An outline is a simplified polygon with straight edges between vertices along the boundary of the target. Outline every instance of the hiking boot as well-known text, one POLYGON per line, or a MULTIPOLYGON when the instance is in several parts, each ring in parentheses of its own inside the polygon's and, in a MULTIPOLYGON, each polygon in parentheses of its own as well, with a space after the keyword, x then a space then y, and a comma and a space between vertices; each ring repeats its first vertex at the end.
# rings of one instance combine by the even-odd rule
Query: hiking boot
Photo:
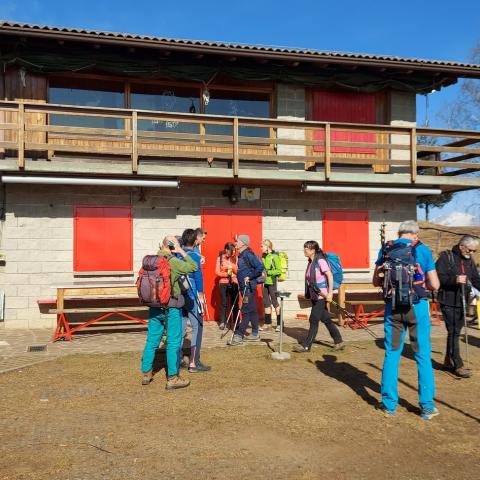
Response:
POLYGON ((260 336, 257 332, 257 334, 253 334, 253 333, 244 338, 244 341, 251 342, 259 342, 260 340, 260 336))
POLYGON ((211 367, 209 366, 204 365, 202 362, 198 361, 194 367, 189 367, 188 370, 191 374, 192 373, 206 372, 211 370, 211 367))
POLYGON ((228 345, 232 346, 241 345, 243 344, 243 340, 244 340, 242 336, 238 334, 234 334, 233 338, 228 343, 228 345))
POLYGON ((310 348, 306 347, 302 345, 297 345, 292 348, 292 352, 299 353, 306 353, 310 352, 310 348))
POLYGON ((453 372, 455 375, 461 378, 469 378, 472 376, 472 372, 470 370, 463 367, 462 367, 455 369, 453 372))
POLYGON ((439 411, 436 407, 432 407, 434 408, 422 408, 421 413, 421 418, 424 420, 428 421, 432 419, 433 417, 438 416, 440 412, 439 411))
POLYGON ((219 329, 222 330, 224 330, 226 328, 226 324, 225 322, 221 322, 219 325, 219 329))
POLYGON ((264 324, 263 326, 259 327, 259 331, 262 331, 266 332, 271 330, 272 328, 271 324, 264 324))
POLYGON ((188 365, 186 361, 184 360, 183 359, 180 363, 179 368, 182 369, 187 369, 188 367, 188 365))
POLYGON ((149 385, 151 382, 153 378, 153 376, 152 371, 147 372, 143 373, 142 381, 142 385, 149 385))
POLYGON ((166 390, 171 390, 183 388, 188 387, 190 384, 190 380, 186 379, 183 378, 178 375, 176 375, 167 378, 166 386, 166 390))
POLYGON ((345 344, 342 340, 342 342, 334 344, 333 348, 332 346, 333 351, 340 351, 344 350, 345 346, 345 344))
POLYGON ((277 325, 275 329, 275 332, 280 332, 281 330, 281 326, 279 325, 277 325))
POLYGON ((450 357, 445 357, 444 361, 442 366, 443 370, 452 372, 453 370, 454 372, 455 368, 452 361, 450 357))
POLYGON ((383 416, 387 418, 391 418, 394 416, 395 412, 394 410, 390 410, 385 407, 384 405, 380 405, 378 408, 378 410, 383 416))

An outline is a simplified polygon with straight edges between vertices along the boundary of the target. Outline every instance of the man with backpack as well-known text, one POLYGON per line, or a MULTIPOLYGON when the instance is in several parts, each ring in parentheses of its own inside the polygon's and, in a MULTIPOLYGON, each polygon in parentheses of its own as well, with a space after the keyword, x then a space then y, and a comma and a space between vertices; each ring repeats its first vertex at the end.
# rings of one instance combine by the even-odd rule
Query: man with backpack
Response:
POLYGON ((192 329, 190 355, 188 369, 190 373, 208 372, 211 368, 203 364, 200 360, 200 352, 202 343, 203 331, 203 312, 204 296, 203 275, 200 267, 201 261, 201 255, 194 248, 196 244, 197 234, 195 230, 191 229, 186 229, 182 235, 182 245, 188 256, 192 258, 198 266, 195 272, 188 274, 189 289, 185 293, 185 304, 183 308, 183 322, 182 339, 185 335, 187 322, 190 322, 192 329))
POLYGON ((242 320, 234 334, 230 344, 233 346, 242 344, 244 340, 249 341, 260 341, 260 337, 258 331, 258 315, 256 301, 257 284, 264 283, 266 276, 263 263, 254 253, 249 246, 250 242, 250 237, 245 234, 237 235, 236 244, 236 248, 239 253, 238 258, 238 268, 237 275, 240 291, 243 295, 241 311, 242 315, 242 320), (245 336, 247 327, 250 322, 253 330, 248 337, 245 336))
POLYGON ((431 326, 427 288, 436 291, 440 286, 431 250, 418 240, 419 227, 416 221, 411 220, 400 223, 398 231, 399 238, 383 245, 379 253, 373 278, 373 286, 382 287, 385 301, 384 325, 385 337, 384 341, 385 355, 382 373, 381 390, 382 401, 381 410, 386 417, 393 417, 398 403, 398 376, 399 364, 407 329, 417 366, 419 401, 422 419, 429 420, 440 413, 434 403, 434 377, 431 359, 430 330, 431 326))
POLYGON ((159 346, 165 327, 167 331, 166 342, 167 378, 166 389, 170 390, 187 387, 191 382, 178 374, 178 360, 182 343, 182 309, 184 302, 179 283, 180 276, 197 271, 198 267, 194 260, 182 249, 175 236, 169 236, 164 238, 154 266, 158 263, 159 269, 160 276, 157 276, 157 269, 148 273, 149 278, 145 278, 145 260, 151 256, 145 257, 138 281, 140 285, 151 285, 154 290, 159 289, 150 301, 150 305, 147 338, 142 357, 141 370, 143 374, 142 385, 148 385, 153 379, 152 369, 156 350, 159 346), (169 276, 170 283, 160 275, 166 272, 169 276), (173 254, 179 254, 183 259, 176 258, 173 254), (166 293, 168 298, 164 298, 166 293))
POLYGON ((465 369, 460 353, 459 339, 461 331, 465 324, 465 314, 472 288, 480 291, 480 276, 471 255, 478 249, 479 239, 465 234, 452 249, 442 252, 437 261, 436 266, 440 281, 440 287, 438 299, 448 333, 444 368, 461 378, 469 378, 471 374, 470 370, 465 369))

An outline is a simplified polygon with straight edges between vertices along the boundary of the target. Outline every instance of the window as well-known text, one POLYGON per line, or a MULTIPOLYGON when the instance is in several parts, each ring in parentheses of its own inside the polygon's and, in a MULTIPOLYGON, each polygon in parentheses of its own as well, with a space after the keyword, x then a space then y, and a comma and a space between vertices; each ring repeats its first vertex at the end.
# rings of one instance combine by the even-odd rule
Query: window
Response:
MULTIPOLYGON (((200 113, 201 110, 199 97, 200 93, 199 88, 186 88, 171 86, 164 87, 155 85, 132 85, 131 104, 131 109, 187 113, 200 113)), ((199 124, 174 121, 148 120, 139 120, 137 129, 147 131, 173 132, 182 133, 199 133, 199 124)))
POLYGON ((104 272, 108 271, 117 272, 132 271, 133 265, 132 230, 132 216, 131 207, 127 206, 74 206, 74 272, 104 272))
MULTIPOLYGON (((261 118, 270 118, 270 95, 267 93, 243 92, 236 92, 217 90, 211 89, 209 104, 205 106, 205 114, 261 118)), ((260 137, 269 137, 269 129, 260 127, 239 127, 239 136, 260 137)), ((206 134, 232 135, 232 127, 226 126, 217 126, 211 125, 206 128, 206 134)))
MULTIPOLYGON (((49 103, 68 105, 73 105, 93 107, 116 108, 125 108, 125 103, 124 88, 123 83, 117 82, 102 82, 84 79, 66 79, 54 79, 50 80, 49 89, 49 103)), ((96 117, 76 115, 67 115, 55 114, 50 116, 50 124, 55 125, 98 128, 119 129, 123 129, 125 125, 123 119, 108 117, 96 117)))
POLYGON ((369 230, 368 211, 364 210, 333 210, 324 210, 323 215, 323 250, 327 252, 333 252, 339 255, 343 268, 369 268, 369 230))

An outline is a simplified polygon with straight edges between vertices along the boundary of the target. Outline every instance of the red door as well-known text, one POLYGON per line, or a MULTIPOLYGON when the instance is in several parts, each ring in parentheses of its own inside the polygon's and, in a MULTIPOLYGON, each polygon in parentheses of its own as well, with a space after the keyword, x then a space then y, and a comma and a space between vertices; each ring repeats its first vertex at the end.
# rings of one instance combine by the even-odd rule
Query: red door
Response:
POLYGON ((339 255, 344 268, 369 268, 369 230, 368 211, 364 210, 332 210, 323 210, 323 250, 326 252, 333 252, 339 255))
MULTIPOLYGON (((318 121, 346 123, 376 124, 376 96, 373 94, 346 92, 313 91, 312 95, 313 109, 313 120, 318 121)), ((331 142, 355 142, 376 143, 376 135, 371 133, 331 130, 331 142)), ((360 147, 354 147, 332 146, 330 152, 335 153, 376 154, 376 148, 360 147)), ((314 131, 314 139, 324 141, 325 136, 323 130, 314 131)), ((324 152, 324 146, 314 146, 314 152, 324 152)))
POLYGON ((205 257, 205 262, 203 266, 204 286, 209 312, 209 316, 211 320, 220 320, 220 299, 219 292, 216 281, 215 268, 216 262, 219 252, 223 250, 225 243, 232 242, 237 234, 249 234, 251 242, 250 246, 257 255, 261 255, 262 227, 262 211, 259 209, 241 209, 227 208, 223 209, 215 208, 204 208, 202 211, 202 228, 208 232, 206 240, 202 245, 202 253, 205 257))

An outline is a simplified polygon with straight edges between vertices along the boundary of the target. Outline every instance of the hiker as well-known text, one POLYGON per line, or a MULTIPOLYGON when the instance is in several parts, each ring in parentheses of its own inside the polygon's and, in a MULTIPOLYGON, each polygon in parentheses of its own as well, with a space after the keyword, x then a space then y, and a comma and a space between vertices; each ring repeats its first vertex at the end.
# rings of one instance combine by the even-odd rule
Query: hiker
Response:
POLYGON ((221 301, 221 318, 219 328, 223 331, 227 325, 229 312, 231 311, 233 320, 237 318, 238 310, 238 297, 239 293, 237 275, 238 267, 235 255, 235 244, 227 242, 217 258, 215 272, 218 279, 221 301))
POLYGON ((201 260, 201 262, 202 266, 205 262, 205 258, 201 253, 201 247, 202 243, 206 240, 207 235, 207 231, 199 227, 195 229, 196 240, 194 250, 198 253, 200 254, 201 260))
POLYGON ((170 267, 170 279, 172 294, 172 299, 165 308, 150 307, 147 336, 142 358, 141 370, 143 374, 142 385, 148 385, 153 379, 152 369, 156 350, 159 346, 165 327, 167 331, 166 340, 167 377, 166 389, 169 390, 187 387, 190 381, 181 377, 178 371, 178 358, 182 342, 182 308, 184 301, 178 280, 180 275, 195 272, 198 268, 194 260, 182 249, 174 236, 166 236, 163 241, 158 252, 158 257, 164 257, 168 260, 170 267), (173 254, 180 254, 183 260, 176 258, 173 254))
POLYGON ((277 279, 282 273, 280 261, 280 257, 274 252, 272 242, 267 239, 262 242, 262 259, 266 273, 266 279, 263 285, 263 300, 265 319, 263 330, 265 331, 270 329, 272 324, 272 304, 276 314, 276 331, 280 331, 280 306, 277 297, 277 279))
POLYGON ((344 349, 344 343, 340 331, 336 325, 332 320, 326 306, 333 300, 333 276, 331 270, 324 253, 320 248, 318 242, 311 240, 304 243, 304 255, 308 258, 308 262, 305 275, 305 298, 311 300, 312 304, 312 309, 309 319, 310 327, 306 338, 303 342, 292 349, 293 352, 300 353, 309 352, 317 334, 320 321, 325 324, 334 343, 333 350, 338 351, 344 349))
POLYGON ((257 284, 262 282, 264 277, 264 266, 260 259, 256 256, 249 246, 250 242, 250 237, 245 234, 237 235, 236 244, 236 248, 239 253, 238 258, 238 270, 237 274, 240 291, 242 294, 242 308, 241 306, 242 319, 233 336, 230 345, 238 345, 242 344, 244 340, 249 341, 260 341, 260 337, 258 331, 258 315, 256 303, 256 298, 257 284), (251 323, 252 329, 250 336, 246 337, 246 330, 249 323, 251 323))
POLYGON ((384 338, 385 355, 382 373, 381 392, 382 399, 380 409, 386 417, 393 417, 398 403, 398 370, 407 328, 417 367, 419 403, 421 408, 421 417, 425 420, 429 420, 440 413, 434 403, 434 377, 431 359, 430 329, 431 327, 428 296, 426 286, 435 291, 440 285, 431 250, 418 240, 419 227, 416 221, 409 220, 399 224, 397 240, 386 242, 379 252, 373 277, 373 285, 379 287, 383 286, 385 303, 384 324, 385 340, 384 338))
POLYGON ((446 328, 448 333, 444 366, 445 370, 450 371, 460 378, 469 378, 471 374, 470 370, 464 368, 464 364, 460 354, 459 336, 465 323, 464 311, 469 302, 472 289, 480 290, 480 276, 471 255, 478 249, 479 239, 465 234, 452 249, 442 252, 437 261, 436 266, 440 282, 440 287, 438 298, 446 328))
MULTIPOLYGON (((195 230, 191 229, 186 229, 182 235, 182 244, 185 251, 195 262, 197 266, 197 270, 195 272, 188 274, 188 289, 185 293, 185 304, 182 310, 183 318, 182 339, 184 338, 186 330, 187 322, 190 322, 192 329, 190 354, 188 366, 188 370, 191 373, 205 372, 211 370, 211 367, 204 365, 200 359, 200 353, 203 335, 203 305, 205 300, 204 296, 203 275, 200 266, 200 254, 194 250, 197 237, 195 230)), ((180 363, 180 366, 187 366, 180 363)), ((182 350, 180 350, 180 360, 182 350)))

